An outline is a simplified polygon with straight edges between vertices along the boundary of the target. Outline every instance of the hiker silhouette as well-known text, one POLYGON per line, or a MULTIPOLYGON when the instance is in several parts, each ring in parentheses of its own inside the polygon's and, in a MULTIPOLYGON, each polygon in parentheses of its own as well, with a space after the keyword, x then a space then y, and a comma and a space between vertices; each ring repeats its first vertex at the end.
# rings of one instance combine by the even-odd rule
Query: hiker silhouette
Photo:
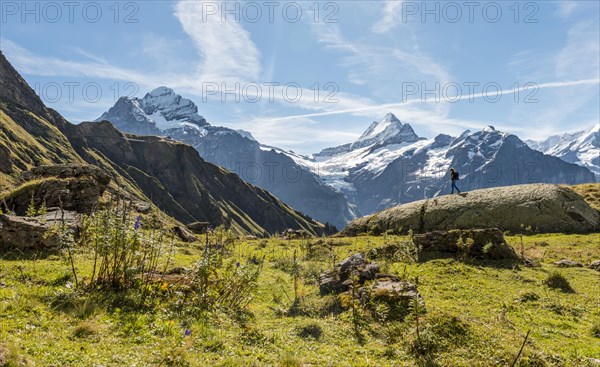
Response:
POLYGON ((456 189, 458 194, 462 193, 461 192, 459 188, 457 187, 456 183, 459 179, 459 173, 452 168, 450 169, 451 187, 451 194, 454 194, 454 190, 456 189))

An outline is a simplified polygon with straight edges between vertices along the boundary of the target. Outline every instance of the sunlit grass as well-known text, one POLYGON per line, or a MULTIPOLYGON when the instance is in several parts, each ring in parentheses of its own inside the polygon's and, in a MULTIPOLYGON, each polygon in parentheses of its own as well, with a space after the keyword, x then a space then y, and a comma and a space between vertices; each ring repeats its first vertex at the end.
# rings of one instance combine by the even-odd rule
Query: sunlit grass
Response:
MULTIPOLYGON (((380 261, 384 270, 418 283, 426 305, 426 313, 420 314, 422 344, 430 348, 429 358, 416 351, 415 317, 411 315, 402 321, 381 322, 366 312, 360 314, 360 335, 356 334, 351 312, 337 310, 335 298, 318 296, 318 273, 347 256, 389 243, 407 241, 407 237, 394 236, 295 240, 236 240, 230 258, 243 263, 252 257, 265 258, 266 263, 259 279, 259 288, 248 308, 239 314, 220 309, 194 316, 179 312, 170 303, 158 304, 150 310, 135 310, 121 300, 108 297, 72 297, 74 290, 68 264, 60 254, 33 254, 4 253, 0 259, 0 341, 36 365, 105 366, 266 366, 504 366, 512 363, 527 331, 532 330, 522 358, 523 365, 550 366, 591 366, 590 358, 600 355, 599 273, 587 268, 559 269, 574 291, 569 293, 549 287, 544 283, 555 268, 551 263, 565 256, 586 264, 600 257, 597 235, 540 235, 522 237, 524 254, 540 262, 540 267, 530 268, 517 264, 441 259, 420 263, 380 261), (289 268, 295 250, 297 254, 299 271, 298 295, 304 312, 288 313, 294 301, 293 272, 289 268)), ((177 245, 171 266, 190 268, 201 254, 202 244, 177 245)), ((83 279, 91 273, 93 260, 89 251, 81 250, 76 254, 77 270, 83 279)), ((506 239, 520 253, 521 237, 512 235, 506 239)))

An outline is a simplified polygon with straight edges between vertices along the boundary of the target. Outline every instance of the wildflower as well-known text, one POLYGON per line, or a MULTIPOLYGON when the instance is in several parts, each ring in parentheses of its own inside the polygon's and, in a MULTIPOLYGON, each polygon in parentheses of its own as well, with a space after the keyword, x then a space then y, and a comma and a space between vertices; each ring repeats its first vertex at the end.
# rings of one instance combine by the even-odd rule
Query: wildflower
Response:
POLYGON ((192 332, 190 329, 186 329, 184 333, 184 336, 190 336, 192 332))
POLYGON ((141 227, 141 220, 140 216, 137 216, 136 219, 134 226, 134 230, 138 231, 137 230, 141 227))
POLYGON ((216 244, 215 247, 217 250, 221 249, 221 244, 216 244))
POLYGON ((239 268, 240 264, 239 260, 237 263, 236 261, 236 268, 239 268))

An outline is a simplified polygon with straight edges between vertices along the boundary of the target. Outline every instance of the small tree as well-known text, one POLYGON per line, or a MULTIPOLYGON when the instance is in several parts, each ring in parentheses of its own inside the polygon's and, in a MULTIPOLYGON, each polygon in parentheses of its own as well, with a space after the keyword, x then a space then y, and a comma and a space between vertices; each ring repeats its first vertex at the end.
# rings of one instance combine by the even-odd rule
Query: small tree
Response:
POLYGON ((31 197, 30 202, 27 209, 26 214, 27 217, 35 217, 37 214, 37 212, 34 197, 32 193, 31 197))

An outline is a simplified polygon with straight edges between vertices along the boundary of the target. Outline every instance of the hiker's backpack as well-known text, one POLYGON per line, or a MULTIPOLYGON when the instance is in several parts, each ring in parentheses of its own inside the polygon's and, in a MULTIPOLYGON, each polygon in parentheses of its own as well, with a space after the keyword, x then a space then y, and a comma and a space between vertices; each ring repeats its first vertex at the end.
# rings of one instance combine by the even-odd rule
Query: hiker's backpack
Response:
POLYGON ((459 172, 455 171, 455 178, 454 176, 455 180, 459 180, 459 172))

